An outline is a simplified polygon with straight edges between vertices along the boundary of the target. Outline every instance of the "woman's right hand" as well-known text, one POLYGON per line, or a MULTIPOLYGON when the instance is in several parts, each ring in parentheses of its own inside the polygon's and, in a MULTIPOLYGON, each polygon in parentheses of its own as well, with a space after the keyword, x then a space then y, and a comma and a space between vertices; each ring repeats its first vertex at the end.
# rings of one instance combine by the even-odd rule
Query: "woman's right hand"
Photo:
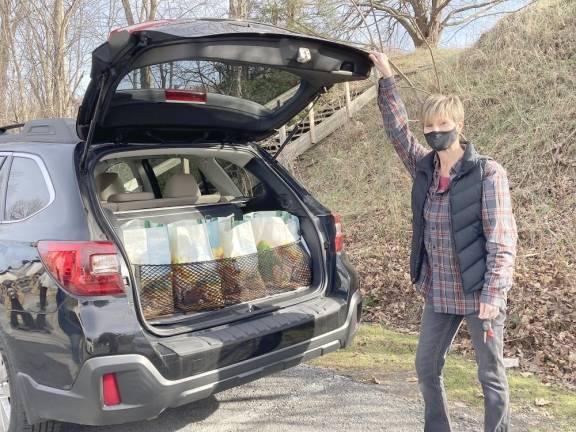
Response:
POLYGON ((371 59, 375 66, 381 74, 383 78, 387 78, 393 76, 393 72, 388 58, 386 54, 381 52, 373 51, 369 54, 369 58, 371 59))

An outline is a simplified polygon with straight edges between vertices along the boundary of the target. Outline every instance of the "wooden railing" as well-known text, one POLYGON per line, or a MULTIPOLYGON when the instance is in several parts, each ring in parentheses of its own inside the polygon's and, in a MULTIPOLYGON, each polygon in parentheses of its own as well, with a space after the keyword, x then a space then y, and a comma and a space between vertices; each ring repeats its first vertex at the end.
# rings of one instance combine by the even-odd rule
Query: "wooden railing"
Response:
MULTIPOLYGON (((372 73, 371 78, 364 81, 351 83, 347 82, 336 85, 313 106, 309 105, 306 110, 310 110, 306 119, 302 122, 300 130, 295 134, 283 150, 278 159, 282 162, 291 161, 310 148, 324 139, 345 123, 366 104, 375 98, 377 91, 376 74, 372 73)), ((272 153, 276 152, 289 134, 290 126, 284 126, 279 129, 277 134, 261 144, 272 153)), ((271 108, 279 106, 292 96, 298 90, 296 86, 269 102, 267 106, 271 108)))
MULTIPOLYGON (((291 140, 285 147, 277 159, 281 162, 287 164, 334 132, 348 121, 357 112, 372 100, 376 98, 379 75, 373 69, 370 78, 364 81, 346 82, 336 85, 326 94, 321 97, 314 107, 310 105, 306 108, 310 111, 301 126, 301 130, 294 134, 291 140)), ((286 139, 289 134, 290 126, 284 126, 279 129, 277 134, 261 144, 274 154, 286 139)), ((271 108, 282 104, 295 93, 298 87, 294 87, 267 104, 271 108)), ((429 69, 429 66, 422 66, 404 73, 410 75, 429 69)))

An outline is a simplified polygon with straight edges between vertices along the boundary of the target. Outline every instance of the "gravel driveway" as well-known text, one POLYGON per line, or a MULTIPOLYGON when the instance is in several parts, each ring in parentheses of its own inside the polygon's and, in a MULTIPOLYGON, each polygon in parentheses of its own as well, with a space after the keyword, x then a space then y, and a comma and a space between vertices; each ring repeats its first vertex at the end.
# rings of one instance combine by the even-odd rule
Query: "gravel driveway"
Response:
MULTIPOLYGON (((68 424, 63 428, 65 432, 173 432, 177 431, 188 432, 269 431, 289 432, 312 431, 318 432, 349 431, 366 431, 409 432, 422 430, 422 404, 415 394, 416 383, 401 383, 406 389, 409 396, 399 395, 398 382, 392 386, 361 383, 328 370, 304 364, 271 376, 219 393, 208 399, 166 411, 156 420, 106 427, 90 427, 68 424)), ((465 415, 454 419, 456 431, 477 431, 481 429, 477 419, 465 415)))

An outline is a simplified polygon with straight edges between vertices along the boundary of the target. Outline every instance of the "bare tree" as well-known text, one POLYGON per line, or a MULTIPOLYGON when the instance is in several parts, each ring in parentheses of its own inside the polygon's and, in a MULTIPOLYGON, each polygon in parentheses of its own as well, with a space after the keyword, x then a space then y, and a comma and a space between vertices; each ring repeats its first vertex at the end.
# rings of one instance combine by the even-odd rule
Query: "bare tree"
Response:
POLYGON ((379 17, 377 19, 387 18, 399 24, 408 34, 417 48, 425 46, 436 47, 443 31, 448 27, 461 26, 479 18, 494 13, 505 13, 514 12, 514 10, 494 12, 494 8, 503 4, 517 5, 519 2, 515 0, 496 0, 474 1, 451 0, 349 0, 348 10, 346 14, 346 21, 353 27, 362 27, 362 19, 358 17, 357 11, 360 10, 364 17, 374 13, 379 17))
MULTIPOLYGON (((230 18, 237 19, 247 19, 249 14, 249 8, 250 4, 249 0, 229 0, 229 14, 230 18)), ((243 66, 230 66, 231 71, 230 76, 233 84, 232 87, 231 94, 235 96, 242 96, 243 89, 242 88, 243 66)))
MULTIPOLYGON (((140 10, 138 16, 138 22, 143 22, 155 20, 158 8, 158 0, 143 0, 140 6, 140 10)), ((151 73, 149 67, 144 67, 139 69, 140 75, 140 88, 151 88, 151 73)), ((128 26, 136 24, 130 0, 122 0, 122 4, 128 26)))
POLYGON ((12 63, 12 59, 14 40, 17 30, 22 18, 22 3, 16 0, 0 0, 0 35, 1 39, 0 46, 0 119, 4 122, 11 120, 8 115, 8 105, 6 96, 8 89, 8 84, 10 80, 10 66, 12 63))
POLYGON ((31 93, 36 107, 26 114, 37 116, 54 116, 59 117, 73 115, 74 96, 83 77, 85 55, 82 43, 84 31, 88 24, 82 9, 87 7, 87 0, 37 0, 24 2, 25 14, 16 39, 14 61, 20 69, 20 80, 24 90, 31 93))

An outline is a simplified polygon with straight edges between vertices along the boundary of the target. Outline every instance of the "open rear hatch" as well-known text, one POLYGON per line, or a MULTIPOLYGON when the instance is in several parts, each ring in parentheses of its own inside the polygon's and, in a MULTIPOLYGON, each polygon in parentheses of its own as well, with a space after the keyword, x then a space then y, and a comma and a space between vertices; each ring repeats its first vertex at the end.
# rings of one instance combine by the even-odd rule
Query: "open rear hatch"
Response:
POLYGON ((269 136, 307 106, 317 95, 337 82, 366 79, 369 75, 372 65, 367 52, 344 44, 291 32, 277 27, 245 21, 197 19, 156 21, 112 31, 108 40, 93 52, 91 79, 77 117, 78 136, 86 142, 85 154, 91 144, 111 141, 156 142, 170 142, 200 140, 204 142, 244 142, 261 140, 269 136), (253 82, 261 89, 274 83, 266 95, 254 95, 256 88, 242 88, 248 74, 259 73, 261 79, 253 82), (276 98, 275 90, 279 93, 296 88, 288 99, 276 98), (195 79, 189 80, 191 72, 195 72, 195 79))
POLYGON ((320 94, 335 83, 368 78, 372 65, 366 52, 354 47, 261 24, 241 21, 202 19, 152 22, 113 31, 108 41, 94 51, 90 83, 77 117, 77 131, 84 143, 79 160, 81 175, 92 176, 101 214, 111 222, 117 240, 126 247, 122 224, 132 221, 139 230, 184 221, 208 221, 216 217, 232 216, 240 222, 254 212, 283 211, 298 220, 301 238, 288 247, 254 253, 250 256, 215 262, 177 262, 143 265, 129 261, 144 319, 166 327, 183 320, 204 322, 207 313, 223 322, 260 308, 262 312, 281 306, 279 301, 266 301, 267 297, 287 300, 313 293, 326 284, 327 277, 324 224, 263 158, 256 156, 250 144, 269 136, 301 111, 320 94), (204 306, 184 301, 177 295, 203 282, 213 293, 199 300, 204 306), (226 298, 218 297, 221 290, 238 284, 230 275, 236 274, 244 286, 252 286, 252 292, 226 298), (234 185, 229 169, 257 182, 242 194, 242 185, 234 185), (159 178, 160 173, 171 169, 179 186, 169 191, 159 178), (272 274, 272 270, 283 266, 299 276, 280 288, 284 275, 272 274), (131 178, 118 178, 126 175, 126 168, 117 169, 122 163, 132 171, 131 178), (180 308, 166 296, 172 290, 180 308), (251 282, 247 276, 252 272, 257 278, 251 282), (154 292, 165 297, 154 300, 154 292), (105 190, 119 186, 112 194, 105 190), (93 150, 95 157, 87 157, 93 150))

